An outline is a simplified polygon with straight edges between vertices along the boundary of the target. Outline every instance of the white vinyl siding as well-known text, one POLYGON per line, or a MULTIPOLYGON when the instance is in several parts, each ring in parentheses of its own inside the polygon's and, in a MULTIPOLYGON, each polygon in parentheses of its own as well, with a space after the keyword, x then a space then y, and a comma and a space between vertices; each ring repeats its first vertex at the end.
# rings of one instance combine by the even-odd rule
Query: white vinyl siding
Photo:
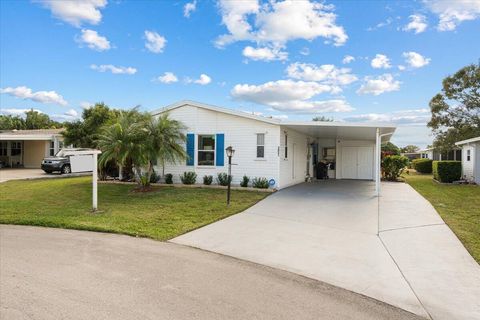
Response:
MULTIPOLYGON (((231 146, 236 150, 232 160, 232 167, 233 185, 238 185, 245 174, 252 179, 257 176, 278 181, 279 170, 278 155, 278 147, 280 143, 280 133, 278 125, 205 109, 189 105, 185 105, 168 111, 170 118, 181 121, 187 128, 184 133, 195 133, 195 166, 187 166, 184 160, 176 165, 166 164, 165 173, 171 173, 175 183, 180 183, 179 175, 186 171, 195 171, 197 175, 197 183, 202 183, 203 175, 211 175, 215 178, 218 173, 226 173, 228 169, 228 164, 226 157, 224 166, 199 166, 197 153, 198 147, 198 135, 214 135, 218 133, 224 134, 224 147, 231 146), (264 159, 256 159, 257 150, 256 134, 264 132, 264 159)), ((161 166, 155 166, 156 172, 162 172, 161 166)), ((225 150, 217 150, 217 156, 220 156, 219 151, 225 153, 225 150)))

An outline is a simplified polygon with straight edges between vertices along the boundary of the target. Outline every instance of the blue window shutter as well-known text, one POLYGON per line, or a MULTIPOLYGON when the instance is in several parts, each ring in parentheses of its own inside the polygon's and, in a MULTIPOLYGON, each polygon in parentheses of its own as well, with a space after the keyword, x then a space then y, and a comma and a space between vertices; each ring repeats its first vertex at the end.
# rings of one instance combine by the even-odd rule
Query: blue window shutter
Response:
POLYGON ((224 158, 225 154, 224 149, 224 134, 216 134, 216 166, 224 166, 224 158))
POLYGON ((186 165, 188 166, 192 166, 194 165, 195 143, 195 134, 191 133, 187 133, 187 143, 186 148, 187 156, 186 165))

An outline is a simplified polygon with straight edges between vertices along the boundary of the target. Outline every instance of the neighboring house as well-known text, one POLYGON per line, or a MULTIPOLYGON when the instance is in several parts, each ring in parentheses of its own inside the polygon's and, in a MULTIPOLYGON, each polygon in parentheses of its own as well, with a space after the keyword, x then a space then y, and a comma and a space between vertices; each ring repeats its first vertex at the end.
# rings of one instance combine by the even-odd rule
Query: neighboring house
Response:
MULTIPOLYGON (((175 182, 179 182, 179 175, 186 171, 193 171, 197 173, 197 182, 200 183, 203 175, 211 175, 215 177, 218 173, 227 172, 228 168, 225 150, 226 146, 232 146, 235 151, 232 161, 233 184, 239 184, 243 176, 268 178, 274 188, 282 188, 303 182, 307 176, 315 177, 317 162, 329 164, 328 176, 337 179, 356 179, 375 180, 379 188, 379 173, 380 144, 388 141, 395 130, 394 126, 336 122, 286 121, 258 116, 252 114, 190 101, 183 101, 164 108, 153 111, 153 115, 168 113, 171 118, 181 121, 187 128, 186 133, 187 137, 186 148, 189 157, 185 162, 175 165, 169 164, 165 165, 165 173, 172 173, 175 182)), ((157 171, 163 170, 157 167, 157 171)))
POLYGON ((408 153, 401 153, 401 156, 407 157, 410 161, 415 159, 422 158, 423 158, 421 153, 419 152, 412 152, 408 153))
POLYGON ((477 138, 473 138, 461 141, 454 143, 461 148, 462 156, 462 175, 464 179, 480 184, 480 137, 475 137, 477 138))
POLYGON ((462 157, 462 153, 460 148, 454 148, 451 150, 447 152, 440 152, 436 150, 433 148, 426 148, 428 149, 419 150, 418 153, 420 154, 420 158, 424 158, 438 161, 447 160, 461 161, 462 157))
POLYGON ((40 168, 42 159, 46 156, 55 155, 58 150, 62 147, 63 138, 61 134, 62 129, 39 129, 37 130, 16 130, 0 131, 0 160, 2 166, 13 167, 40 168))

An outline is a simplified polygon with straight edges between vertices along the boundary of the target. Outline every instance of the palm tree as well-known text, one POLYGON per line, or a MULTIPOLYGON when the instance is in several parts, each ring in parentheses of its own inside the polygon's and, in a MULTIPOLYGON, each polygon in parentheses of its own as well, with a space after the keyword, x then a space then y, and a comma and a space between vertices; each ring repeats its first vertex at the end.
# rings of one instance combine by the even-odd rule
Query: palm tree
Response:
POLYGON ((175 164, 186 159, 187 155, 183 145, 186 138, 184 133, 185 127, 181 122, 169 118, 168 114, 163 114, 156 118, 152 117, 146 127, 146 138, 144 142, 144 154, 148 157, 147 170, 147 175, 146 179, 148 184, 152 173, 154 160, 158 160, 164 171, 164 168, 167 163, 175 164))
POLYGON ((139 122, 141 115, 136 109, 133 109, 128 111, 120 111, 117 117, 112 123, 105 125, 102 129, 97 141, 99 147, 102 151, 99 161, 100 167, 104 167, 110 161, 114 160, 119 167, 119 178, 122 179, 122 169, 128 159, 131 159, 134 164, 140 162, 137 158, 140 153, 141 145, 138 143, 141 139, 142 132, 140 131, 141 126, 139 122))

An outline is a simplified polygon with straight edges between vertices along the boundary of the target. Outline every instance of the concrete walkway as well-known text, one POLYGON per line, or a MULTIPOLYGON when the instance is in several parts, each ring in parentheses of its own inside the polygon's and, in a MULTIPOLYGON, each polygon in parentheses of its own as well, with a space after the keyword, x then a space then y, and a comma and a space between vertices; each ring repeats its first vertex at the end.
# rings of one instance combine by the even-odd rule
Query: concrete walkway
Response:
POLYGON ((60 174, 59 172, 56 172, 48 174, 43 171, 44 170, 39 169, 17 168, 0 168, 0 183, 12 180, 22 180, 52 178, 66 178, 71 177, 91 175, 89 172, 83 173, 60 174))
POLYGON ((291 319, 420 320, 417 316, 402 310, 349 291, 287 272, 199 250, 173 244, 125 236, 68 230, 2 225, 0 231, 0 318, 9 320, 24 319, 188 319, 291 319))
POLYGON ((366 295, 428 318, 439 319, 480 319, 480 268, 428 202, 409 186, 401 183, 383 183, 382 198, 373 197, 373 183, 362 181, 336 181, 332 180, 295 186, 278 192, 242 213, 173 239, 172 242, 200 248, 290 271, 339 286, 366 295))

